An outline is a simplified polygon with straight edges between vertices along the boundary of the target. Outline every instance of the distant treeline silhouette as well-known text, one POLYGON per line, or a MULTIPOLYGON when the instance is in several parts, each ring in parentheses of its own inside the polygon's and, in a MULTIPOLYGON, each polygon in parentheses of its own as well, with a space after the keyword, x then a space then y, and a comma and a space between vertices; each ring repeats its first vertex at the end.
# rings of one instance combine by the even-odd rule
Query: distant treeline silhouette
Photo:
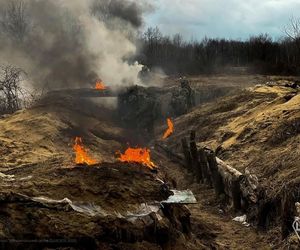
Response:
POLYGON ((228 72, 234 67, 246 67, 249 73, 272 74, 286 74, 293 75, 300 74, 300 21, 295 19, 291 19, 291 24, 284 30, 284 36, 280 39, 274 40, 267 34, 261 34, 256 36, 252 36, 246 40, 234 40, 205 38, 200 41, 191 41, 187 42, 182 35, 177 34, 172 37, 163 35, 158 28, 148 28, 143 34, 141 38, 142 42, 142 49, 139 57, 139 61, 150 68, 161 68, 168 74, 199 74, 222 73, 228 72))

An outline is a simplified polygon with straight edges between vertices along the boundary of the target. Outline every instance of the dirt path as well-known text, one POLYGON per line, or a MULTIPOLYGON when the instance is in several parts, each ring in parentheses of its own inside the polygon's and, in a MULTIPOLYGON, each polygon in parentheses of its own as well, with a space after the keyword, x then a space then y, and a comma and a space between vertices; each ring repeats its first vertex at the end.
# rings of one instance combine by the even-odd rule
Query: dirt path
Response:
MULTIPOLYGON (((164 172, 166 179, 171 179, 177 185, 177 189, 191 189, 193 192, 198 202, 197 204, 188 206, 191 212, 191 219, 193 231, 202 241, 206 241, 206 245, 211 249, 272 249, 272 240, 268 239, 267 235, 261 232, 257 233, 253 227, 246 227, 239 223, 231 220, 235 215, 221 210, 215 199, 214 192, 213 190, 202 184, 198 184, 193 181, 193 176, 189 173, 179 164, 172 161, 165 156, 163 152, 154 151, 153 154, 153 158, 159 162, 161 167, 162 172, 164 172)), ((242 214, 236 214, 237 217, 242 214)))

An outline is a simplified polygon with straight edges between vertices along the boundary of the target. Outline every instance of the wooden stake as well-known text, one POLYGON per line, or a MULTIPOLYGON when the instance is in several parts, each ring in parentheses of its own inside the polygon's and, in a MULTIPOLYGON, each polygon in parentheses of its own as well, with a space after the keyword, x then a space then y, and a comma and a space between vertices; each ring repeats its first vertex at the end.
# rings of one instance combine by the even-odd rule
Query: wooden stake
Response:
POLYGON ((206 154, 208 162, 208 165, 212 175, 212 180, 213 186, 215 190, 216 196, 218 197, 225 192, 224 189, 224 185, 221 174, 220 174, 218 169, 218 165, 215 154, 212 150, 206 150, 206 154))
POLYGON ((196 132, 192 130, 190 136, 190 151, 192 159, 193 172, 195 173, 196 177, 198 182, 202 181, 203 177, 202 176, 202 170, 200 165, 199 156, 196 143, 196 132))
POLYGON ((200 148, 198 151, 200 163, 200 167, 201 169, 204 182, 210 185, 211 187, 211 178, 209 170, 207 158, 204 148, 200 148))
POLYGON ((186 162, 186 166, 188 170, 191 170, 192 164, 192 160, 189 148, 187 141, 186 137, 185 139, 184 137, 181 141, 182 145, 183 153, 185 157, 186 162))

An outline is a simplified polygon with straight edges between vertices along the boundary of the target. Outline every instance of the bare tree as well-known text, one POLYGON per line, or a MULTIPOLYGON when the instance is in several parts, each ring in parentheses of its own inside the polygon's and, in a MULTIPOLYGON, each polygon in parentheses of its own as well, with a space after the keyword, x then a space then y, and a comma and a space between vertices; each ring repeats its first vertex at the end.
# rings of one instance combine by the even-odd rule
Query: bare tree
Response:
POLYGON ((292 59, 299 69, 300 61, 300 55, 299 57, 300 49, 300 18, 291 17, 290 22, 285 28, 284 31, 288 38, 289 39, 294 43, 292 45, 296 48, 293 50, 295 50, 292 56, 292 59))
POLYGON ((284 33, 291 39, 295 41, 300 39, 300 18, 291 17, 290 22, 287 26, 284 27, 284 33))
POLYGON ((24 95, 20 84, 23 80, 22 75, 26 73, 22 69, 9 65, 2 65, 4 66, 0 66, 0 88, 1 106, 0 108, 2 113, 12 113, 20 109, 21 107, 21 102, 20 95, 24 95))
POLYGON ((4 32, 12 38, 19 41, 25 40, 24 39, 26 35, 29 30, 30 24, 26 3, 22 0, 11 0, 6 7, 2 11, 0 18, 0 23, 2 31, 4 32))
POLYGON ((291 27, 287 31, 290 36, 283 39, 274 40, 267 34, 263 34, 252 36, 246 40, 233 40, 213 38, 215 39, 205 37, 204 39, 197 41, 186 41, 185 37, 180 35, 176 35, 172 38, 161 33, 158 28, 148 28, 142 35, 140 39, 143 46, 141 46, 141 52, 138 59, 141 63, 147 66, 151 69, 156 68, 161 68, 168 74, 205 74, 223 72, 227 72, 235 67, 242 67, 254 73, 275 74, 300 74, 300 20, 294 18, 291 27))

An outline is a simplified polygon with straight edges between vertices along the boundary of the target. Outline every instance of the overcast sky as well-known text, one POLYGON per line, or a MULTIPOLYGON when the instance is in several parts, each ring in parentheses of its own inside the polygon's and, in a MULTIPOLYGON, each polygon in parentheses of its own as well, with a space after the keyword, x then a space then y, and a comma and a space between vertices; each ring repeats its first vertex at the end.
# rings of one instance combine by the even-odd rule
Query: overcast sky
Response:
POLYGON ((177 33, 183 34, 187 40, 194 38, 203 38, 205 35, 209 37, 218 37, 240 39, 246 39, 252 34, 269 33, 274 39, 282 36, 284 27, 289 21, 292 16, 296 17, 300 17, 300 0, 151 0, 156 10, 146 15, 146 26, 158 26, 163 33, 171 35, 177 33))

